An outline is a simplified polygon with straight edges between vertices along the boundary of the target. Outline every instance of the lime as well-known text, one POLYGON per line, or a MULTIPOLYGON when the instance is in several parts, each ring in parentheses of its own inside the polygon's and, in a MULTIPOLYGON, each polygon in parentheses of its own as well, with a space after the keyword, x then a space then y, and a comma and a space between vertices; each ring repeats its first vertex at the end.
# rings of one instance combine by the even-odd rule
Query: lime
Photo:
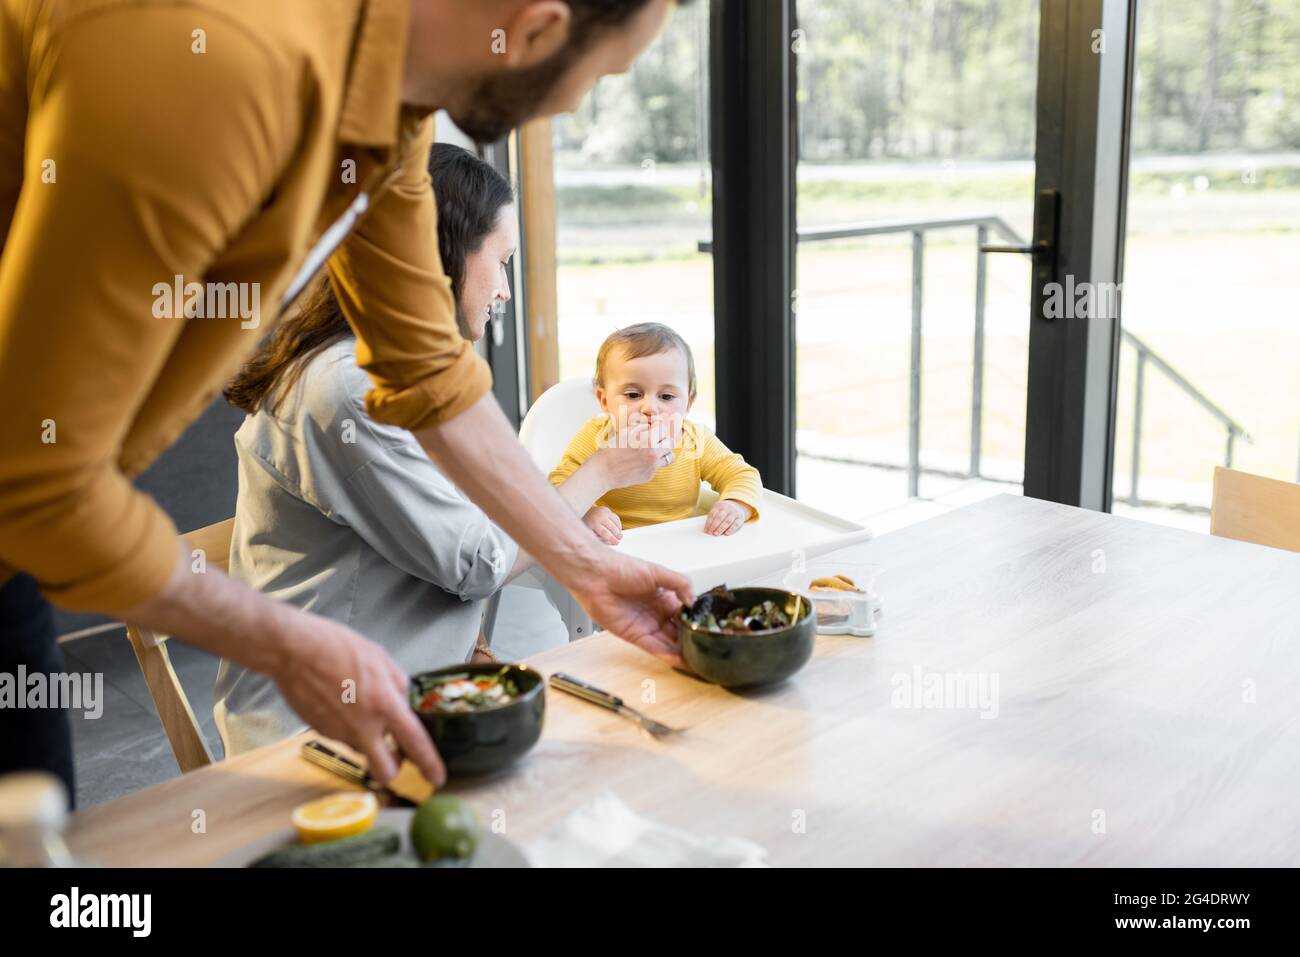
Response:
POLYGON ((472 807, 462 799, 448 795, 437 795, 429 798, 419 805, 412 818, 410 835, 413 848, 421 861, 432 862, 444 857, 467 858, 473 854, 479 842, 480 822, 472 807))

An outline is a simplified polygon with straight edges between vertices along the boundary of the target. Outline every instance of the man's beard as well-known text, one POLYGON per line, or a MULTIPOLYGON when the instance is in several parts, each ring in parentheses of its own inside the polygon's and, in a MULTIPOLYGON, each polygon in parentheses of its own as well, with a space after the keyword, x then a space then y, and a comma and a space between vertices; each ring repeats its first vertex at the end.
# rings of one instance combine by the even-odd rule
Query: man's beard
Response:
POLYGON ((543 63, 524 71, 510 72, 481 79, 460 108, 449 112, 457 127, 477 143, 485 144, 499 141, 512 130, 537 115, 539 106, 575 59, 576 51, 567 48, 543 63))

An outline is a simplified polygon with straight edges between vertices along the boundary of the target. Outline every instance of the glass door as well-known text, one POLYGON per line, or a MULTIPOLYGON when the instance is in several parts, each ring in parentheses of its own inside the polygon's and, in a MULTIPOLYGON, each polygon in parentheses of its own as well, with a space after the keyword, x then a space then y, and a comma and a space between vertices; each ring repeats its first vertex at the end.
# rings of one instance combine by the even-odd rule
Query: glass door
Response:
POLYGON ((1300 4, 1290 0, 1141 0, 1138 16, 1125 260, 1123 326, 1115 441, 1114 512, 1207 532, 1214 466, 1227 465, 1286 481, 1300 481, 1300 175, 1300 4))
POLYGON ((708 108, 708 2, 698 2, 673 11, 664 32, 626 74, 603 79, 575 113, 554 120, 559 377, 592 376, 598 347, 612 330, 648 320, 663 323, 678 331, 693 349, 700 390, 691 415, 711 427, 714 423, 714 332, 711 257, 698 246, 710 234, 711 192, 708 108))
POLYGON ((1024 246, 1030 242, 1035 208, 1035 154, 1040 18, 1038 3, 958 0, 798 0, 796 34, 798 143, 796 348, 797 364, 796 488, 799 499, 843 514, 846 502, 854 502, 852 518, 884 531, 999 493, 1021 493, 1024 475, 1031 257, 982 253, 981 246, 1024 246))

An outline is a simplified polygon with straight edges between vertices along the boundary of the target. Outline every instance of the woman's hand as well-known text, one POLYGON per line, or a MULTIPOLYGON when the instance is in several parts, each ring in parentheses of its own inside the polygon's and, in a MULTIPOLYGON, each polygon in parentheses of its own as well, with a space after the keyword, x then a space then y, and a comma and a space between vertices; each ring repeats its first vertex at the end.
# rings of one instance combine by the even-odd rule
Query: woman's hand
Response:
POLYGON ((729 536, 739 530, 753 515, 753 511, 748 505, 734 500, 720 500, 710 509, 704 524, 704 533, 716 536, 729 536))
MULTIPOLYGON (((589 516, 594 503, 612 490, 648 482, 659 467, 671 461, 673 453, 669 449, 641 447, 608 446, 600 448, 557 487, 560 495, 578 516, 589 516)), ((599 529, 592 528, 600 539, 614 545, 599 529)))
POLYGON ((599 539, 609 545, 616 545, 622 540, 622 530, 621 521, 618 515, 608 508, 603 506, 593 506, 583 517, 583 523, 596 534, 599 539))
POLYGON ((598 449, 589 461, 597 464, 607 491, 645 483, 651 480, 659 467, 672 463, 674 454, 671 449, 646 447, 628 447, 609 446, 598 449))

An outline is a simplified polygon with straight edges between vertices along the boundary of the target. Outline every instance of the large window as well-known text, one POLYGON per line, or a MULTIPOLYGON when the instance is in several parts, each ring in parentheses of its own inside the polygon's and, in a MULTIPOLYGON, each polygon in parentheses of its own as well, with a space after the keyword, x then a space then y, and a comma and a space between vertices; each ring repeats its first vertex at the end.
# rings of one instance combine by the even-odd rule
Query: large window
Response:
POLYGON ((1207 530, 1213 468, 1231 456, 1234 467, 1295 482, 1300 461, 1300 162, 1300 4, 1292 0, 1143 0, 1139 14, 1123 303, 1124 346, 1121 354, 1114 496, 1116 512, 1207 530))
POLYGON ((1033 213, 1035 122, 1039 17, 1037 2, 972 3, 961 0, 798 0, 798 158, 797 485, 799 498, 842 512, 847 501, 881 530, 1001 491, 1019 492, 1024 472, 1029 265, 1023 257, 978 255, 977 242, 1007 242, 1028 236, 1033 213))
POLYGON ((696 245, 711 234, 727 286, 716 322, 751 378, 724 384, 724 430, 753 458, 776 429, 784 472, 793 442, 797 496, 883 530, 1003 491, 1104 508, 1113 475, 1115 510, 1204 529, 1214 465, 1224 463, 1288 480, 1300 474, 1299 314, 1300 226, 1300 6, 1292 0, 1044 0, 795 0, 770 7, 715 0, 712 38, 708 2, 688 5, 628 75, 603 82, 578 113, 553 125, 557 198, 559 368, 562 377, 590 375, 596 350, 611 328, 654 319, 678 328, 694 346, 702 384, 697 416, 714 419, 714 263, 696 245), (779 194, 789 159, 783 73, 797 78, 797 238, 794 288, 766 282, 794 242, 779 194), (1048 310, 1085 286, 1113 286, 1123 262, 1123 289, 1094 289, 1093 306, 1122 301, 1123 325, 1048 310), (741 111, 708 96, 710 41, 714 71, 730 72, 741 111), (712 127, 724 191, 714 207, 709 137, 712 127), (779 409, 754 401, 756 384, 783 397, 779 409), (773 415, 794 408, 790 429, 773 415))
POLYGON ((698 2, 676 10, 663 34, 626 75, 603 79, 575 115, 557 118, 554 127, 557 223, 559 363, 561 377, 591 376, 598 347, 612 329, 645 320, 665 323, 682 334, 694 350, 700 389, 693 416, 711 424, 714 410, 712 261, 710 255, 698 253, 698 243, 711 233, 711 174, 708 143, 708 2, 698 2))

